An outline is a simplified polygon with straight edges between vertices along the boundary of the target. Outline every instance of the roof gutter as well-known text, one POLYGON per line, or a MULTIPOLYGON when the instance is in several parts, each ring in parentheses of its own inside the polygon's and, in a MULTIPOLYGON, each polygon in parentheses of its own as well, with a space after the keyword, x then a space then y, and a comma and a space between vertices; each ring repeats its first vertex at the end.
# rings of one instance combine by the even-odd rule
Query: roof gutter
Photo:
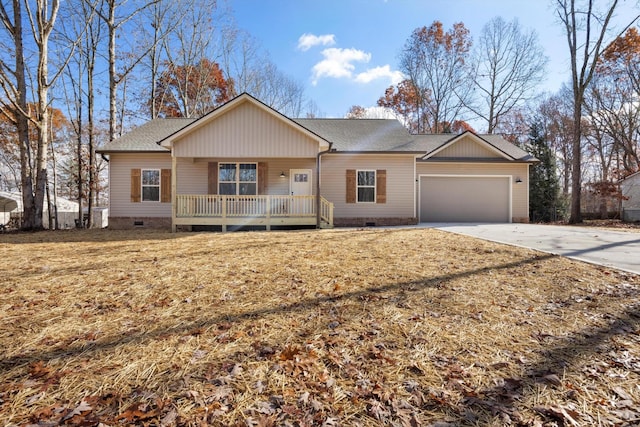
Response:
POLYGON ((329 148, 326 150, 318 152, 316 159, 316 228, 320 228, 321 222, 321 215, 320 211, 321 205, 321 201, 320 196, 321 198, 320 190, 321 192, 320 180, 321 170, 320 172, 321 162, 321 156, 332 151, 332 147, 333 143, 329 141, 329 148))

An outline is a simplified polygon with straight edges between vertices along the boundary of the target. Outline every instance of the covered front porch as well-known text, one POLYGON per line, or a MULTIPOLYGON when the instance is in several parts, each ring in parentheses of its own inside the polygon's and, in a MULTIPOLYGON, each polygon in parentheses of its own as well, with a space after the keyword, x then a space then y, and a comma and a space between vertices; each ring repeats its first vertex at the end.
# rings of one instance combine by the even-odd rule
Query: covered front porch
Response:
POLYGON ((333 204, 320 196, 318 200, 315 195, 251 195, 177 194, 174 215, 172 222, 174 232, 177 226, 209 225, 221 226, 223 233, 228 227, 251 226, 263 226, 268 230, 276 226, 309 226, 318 225, 322 228, 333 228, 333 204))

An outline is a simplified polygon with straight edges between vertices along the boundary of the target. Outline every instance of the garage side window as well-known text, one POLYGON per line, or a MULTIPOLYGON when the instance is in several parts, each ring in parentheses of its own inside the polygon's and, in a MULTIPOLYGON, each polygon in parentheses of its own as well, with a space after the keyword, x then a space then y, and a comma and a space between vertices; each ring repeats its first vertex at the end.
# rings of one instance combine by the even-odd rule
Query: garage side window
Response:
POLYGON ((141 182, 142 192, 142 201, 153 201, 157 202, 160 201, 160 170, 156 169, 143 169, 141 172, 142 178, 141 182))
POLYGON ((358 170, 357 173, 357 203, 375 203, 376 199, 376 170, 358 170))

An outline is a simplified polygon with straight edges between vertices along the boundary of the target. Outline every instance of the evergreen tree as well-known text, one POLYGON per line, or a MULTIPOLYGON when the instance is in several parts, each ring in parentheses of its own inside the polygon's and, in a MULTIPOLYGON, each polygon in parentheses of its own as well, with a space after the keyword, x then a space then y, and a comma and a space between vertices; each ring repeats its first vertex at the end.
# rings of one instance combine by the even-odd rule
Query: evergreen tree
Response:
POLYGON ((556 169, 556 161, 555 156, 548 144, 543 124, 538 120, 535 120, 530 127, 528 147, 528 152, 541 161, 530 166, 530 203, 529 207, 530 211, 530 219, 534 222, 549 222, 564 219, 567 208, 567 203, 561 196, 559 180, 556 169))

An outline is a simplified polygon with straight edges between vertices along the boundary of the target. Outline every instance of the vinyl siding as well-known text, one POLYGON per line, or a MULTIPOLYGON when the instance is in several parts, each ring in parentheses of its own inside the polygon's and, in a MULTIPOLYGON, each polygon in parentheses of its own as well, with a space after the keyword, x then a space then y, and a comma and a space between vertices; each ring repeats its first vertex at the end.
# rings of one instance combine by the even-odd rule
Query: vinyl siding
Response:
MULTIPOLYGON (((216 158, 214 159, 197 159, 193 161, 190 159, 178 159, 177 164, 177 182, 178 194, 207 194, 208 190, 208 162, 215 162, 221 163, 230 162, 241 162, 252 163, 267 162, 267 181, 268 181, 266 193, 270 195, 285 195, 289 194, 289 187, 290 169, 311 169, 314 182, 315 180, 315 158, 307 159, 272 159, 250 158, 233 159, 223 158, 216 158), (286 178, 280 178, 281 171, 285 173, 286 178)), ((313 191, 315 195, 315 181, 313 184, 313 191)))
POLYGON ((176 157, 206 157, 241 158, 250 152, 252 156, 263 158, 280 158, 315 157, 319 150, 319 143, 283 120, 250 103, 246 102, 220 116, 189 133, 174 143, 174 153, 176 157))
POLYGON ((432 158, 504 158, 501 155, 492 150, 491 150, 467 137, 461 140, 456 142, 450 146, 435 154, 432 158))
POLYGON ((110 178, 109 197, 110 202, 109 213, 110 217, 171 217, 171 203, 151 202, 131 202, 131 169, 171 169, 171 158, 169 154, 159 154, 151 153, 149 154, 139 153, 134 154, 110 154, 109 165, 109 174, 110 178))
POLYGON ((629 178, 621 183, 621 190, 624 197, 628 198, 628 200, 623 200, 622 205, 624 209, 640 209, 640 175, 636 175, 629 178))
POLYGON ((418 162, 416 166, 416 180, 421 175, 431 174, 452 175, 508 175, 512 177, 512 218, 529 218, 529 208, 528 191, 529 181, 528 164, 522 163, 440 163, 418 162), (521 179, 522 183, 516 184, 517 177, 521 179))
POLYGON ((334 204, 334 217, 339 218, 377 217, 414 217, 414 170, 415 158, 411 155, 391 155, 341 154, 322 155, 321 166, 321 181, 322 195, 334 204), (358 170, 386 170, 386 203, 346 203, 346 171, 351 169, 358 170))

